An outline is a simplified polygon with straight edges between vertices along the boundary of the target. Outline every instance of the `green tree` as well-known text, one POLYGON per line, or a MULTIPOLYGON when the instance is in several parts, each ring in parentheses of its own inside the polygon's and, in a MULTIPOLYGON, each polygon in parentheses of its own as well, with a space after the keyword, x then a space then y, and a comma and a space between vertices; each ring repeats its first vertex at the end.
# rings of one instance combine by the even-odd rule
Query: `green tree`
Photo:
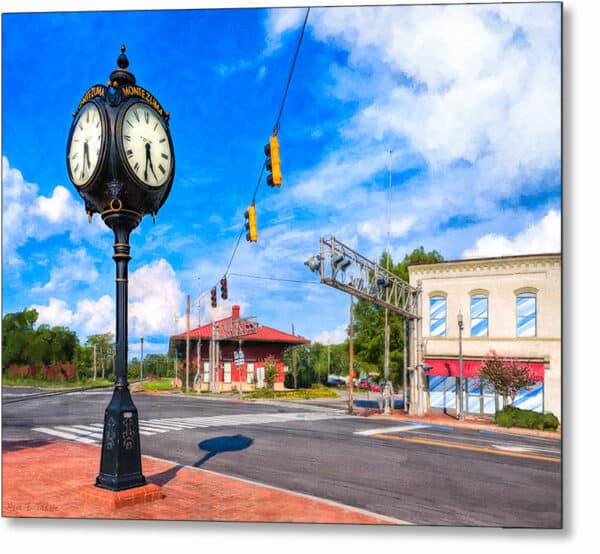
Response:
POLYGON ((87 338, 86 345, 92 347, 96 346, 96 353, 97 373, 103 377, 107 376, 107 369, 112 368, 112 364, 114 347, 113 337, 112 333, 106 333, 102 334, 91 335, 87 338))
POLYGON ((34 330, 34 326, 38 318, 38 312, 33 309, 26 309, 21 312, 6 314, 3 318, 2 327, 3 357, 3 369, 14 363, 18 365, 28 364, 34 366, 41 367, 60 362, 73 362, 76 350, 79 344, 79 340, 74 332, 63 326, 50 327, 46 324, 41 324, 34 330))
POLYGON ((265 374, 264 378, 265 384, 268 389, 273 389, 276 377, 277 371, 275 361, 273 357, 267 357, 265 360, 265 374))
POLYGON ((11 313, 4 315, 2 322, 2 359, 3 369, 14 363, 19 364, 30 364, 35 362, 31 358, 31 353, 30 346, 34 340, 35 334, 34 325, 38 317, 38 312, 34 309, 26 309, 21 312, 11 313))
POLYGON ((80 379, 86 377, 93 377, 93 348, 88 345, 78 345, 76 349, 75 348, 74 361, 78 368, 78 376, 80 379))
MULTIPOLYGON (((385 349, 385 309, 378 306, 367 300, 359 299, 354 306, 354 363, 356 371, 362 373, 376 372, 383 376, 385 349)), ((392 312, 388 312, 388 323, 390 327, 390 379, 395 383, 400 384, 402 380, 404 336, 402 317, 392 312)), ((408 269, 409 264, 428 263, 435 263, 443 260, 442 254, 434 250, 427 253, 422 245, 405 256, 401 263, 394 264, 393 259, 385 251, 380 258, 379 265, 387 269, 407 283, 409 278, 408 269)))

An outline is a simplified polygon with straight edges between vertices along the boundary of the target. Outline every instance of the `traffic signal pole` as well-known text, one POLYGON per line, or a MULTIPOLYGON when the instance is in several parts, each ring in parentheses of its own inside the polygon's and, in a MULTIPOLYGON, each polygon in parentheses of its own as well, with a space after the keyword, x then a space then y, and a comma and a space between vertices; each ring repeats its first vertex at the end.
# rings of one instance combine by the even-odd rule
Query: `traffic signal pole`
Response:
MULTIPOLYGON (((423 366, 424 346, 421 327, 422 315, 422 288, 412 286, 379 264, 368 259, 331 236, 330 239, 320 238, 320 252, 305 262, 310 270, 319 274, 322 283, 372 303, 403 317, 407 323, 408 331, 405 337, 408 353, 407 378, 404 385, 410 384, 409 413, 413 415, 423 415, 425 410, 423 395, 424 391, 423 366)), ((389 320, 386 326, 386 340, 389 349, 389 320)), ((388 385, 387 395, 393 403, 393 393, 388 385)))

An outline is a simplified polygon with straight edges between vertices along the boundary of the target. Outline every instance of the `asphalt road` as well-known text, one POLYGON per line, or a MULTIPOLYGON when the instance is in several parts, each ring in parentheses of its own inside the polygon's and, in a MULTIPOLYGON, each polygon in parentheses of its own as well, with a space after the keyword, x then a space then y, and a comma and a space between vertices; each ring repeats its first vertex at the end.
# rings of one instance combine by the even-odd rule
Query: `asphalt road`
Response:
MULTIPOLYGON (((342 402, 241 402, 233 399, 133 393, 140 420, 142 454, 168 460, 328 499, 421 525, 557 528, 561 526, 561 469, 559 440, 502 433, 493 433, 345 415, 342 402)), ((42 438, 100 443, 104 410, 110 399, 110 391, 89 391, 36 398, 33 389, 4 387, 3 392, 3 439, 42 438)))

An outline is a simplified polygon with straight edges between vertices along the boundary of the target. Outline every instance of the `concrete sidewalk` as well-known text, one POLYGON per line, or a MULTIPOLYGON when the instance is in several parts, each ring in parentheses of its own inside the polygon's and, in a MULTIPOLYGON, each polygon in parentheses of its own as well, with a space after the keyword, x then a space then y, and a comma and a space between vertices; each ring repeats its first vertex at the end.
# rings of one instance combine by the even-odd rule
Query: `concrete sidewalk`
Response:
POLYGON ((456 419, 454 415, 435 413, 428 413, 421 416, 410 416, 402 410, 395 409, 391 414, 383 414, 374 409, 357 408, 353 411, 357 415, 362 415, 370 418, 379 420, 384 419, 396 421, 408 421, 418 423, 466 429, 480 430, 490 432, 543 437, 561 440, 561 431, 559 426, 558 431, 544 431, 533 429, 513 427, 507 428, 496 425, 493 421, 468 417, 461 421, 456 419))
POLYGON ((155 493, 139 503, 127 502, 127 491, 120 493, 126 505, 116 508, 103 504, 100 498, 94 500, 93 491, 114 496, 93 486, 99 468, 100 448, 94 445, 50 440, 5 440, 2 444, 2 513, 3 517, 169 520, 236 522, 265 522, 353 524, 407 524, 404 522, 330 501, 218 474, 207 470, 181 465, 147 456, 142 456, 142 471, 155 493))

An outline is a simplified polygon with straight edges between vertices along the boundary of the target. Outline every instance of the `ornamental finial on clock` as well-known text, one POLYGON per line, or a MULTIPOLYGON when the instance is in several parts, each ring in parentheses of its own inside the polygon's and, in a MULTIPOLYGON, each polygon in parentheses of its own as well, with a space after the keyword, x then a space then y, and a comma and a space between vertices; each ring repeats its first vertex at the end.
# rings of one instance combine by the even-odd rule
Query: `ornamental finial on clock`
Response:
POLYGON ((117 65, 122 69, 126 69, 129 65, 129 61, 125 53, 126 48, 125 45, 121 45, 121 53, 118 58, 117 61, 117 65))
POLYGON ((129 63, 128 57, 125 53, 126 48, 125 45, 121 45, 121 54, 118 56, 117 61, 118 68, 113 71, 110 76, 110 81, 114 88, 125 85, 134 85, 136 81, 135 76, 131 72, 127 70, 129 63))

